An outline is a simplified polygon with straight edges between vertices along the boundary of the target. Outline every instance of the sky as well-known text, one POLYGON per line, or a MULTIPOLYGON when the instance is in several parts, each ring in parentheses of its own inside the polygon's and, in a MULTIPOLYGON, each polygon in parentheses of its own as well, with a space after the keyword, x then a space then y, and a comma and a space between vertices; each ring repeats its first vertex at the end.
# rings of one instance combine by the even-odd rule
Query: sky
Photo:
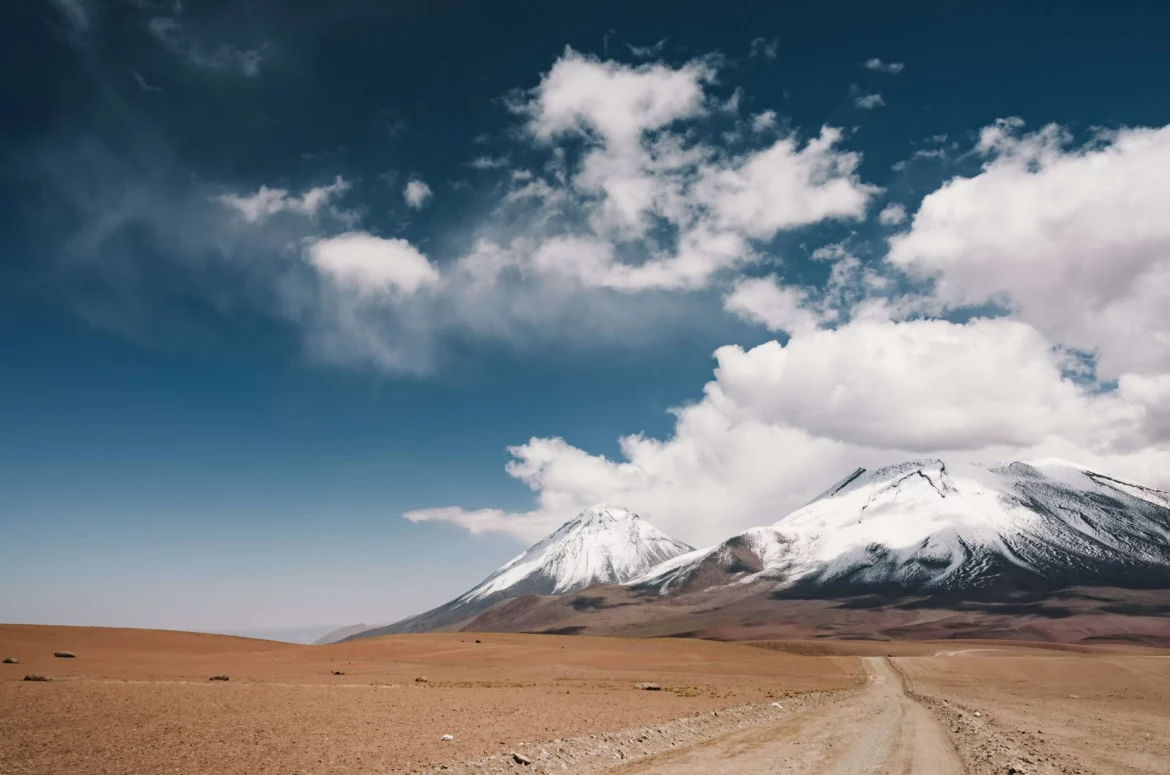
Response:
POLYGON ((780 518, 853 470, 923 457, 991 462, 1058 456, 1143 485, 1170 488, 1170 95, 1167 9, 1156 3, 785 3, 207 2, 168 0, 29 0, 3 9, 0 85, 0 553, 0 621, 253 632, 392 621, 449 600, 585 507, 604 502, 632 509, 674 537, 699 547, 780 518))

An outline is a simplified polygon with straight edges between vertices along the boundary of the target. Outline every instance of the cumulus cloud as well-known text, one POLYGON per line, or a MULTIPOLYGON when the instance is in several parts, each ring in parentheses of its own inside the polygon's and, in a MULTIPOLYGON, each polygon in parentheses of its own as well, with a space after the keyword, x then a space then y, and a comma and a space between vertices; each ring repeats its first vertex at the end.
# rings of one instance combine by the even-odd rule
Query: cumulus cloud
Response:
POLYGON ((257 222, 281 212, 289 212, 307 216, 314 216, 333 199, 350 189, 350 184, 338 175, 333 183, 308 189, 299 196, 292 196, 287 189, 262 187, 253 195, 223 194, 216 196, 215 200, 235 210, 248 222, 257 222))
MULTIPOLYGON (((689 122, 723 112, 728 104, 706 93, 716 74, 710 62, 699 58, 676 68, 660 63, 632 66, 599 60, 568 49, 533 90, 513 103, 539 147, 553 150, 551 173, 537 176, 526 170, 507 200, 534 202, 538 208, 530 233, 547 232, 550 222, 561 223, 561 233, 548 234, 549 249, 531 249, 530 269, 575 278, 586 286, 634 291, 705 288, 721 273, 759 258, 755 243, 771 240, 777 233, 833 219, 861 220, 869 199, 879 190, 858 177, 859 154, 842 149, 843 131, 827 126, 809 140, 790 133, 763 147, 733 151, 724 147, 721 135, 689 122)), ((776 120, 773 112, 756 117, 760 130, 776 120)))
POLYGON ((771 110, 766 110, 754 116, 751 122, 751 127, 753 132, 763 132, 772 129, 776 126, 776 112, 771 110))
POLYGON ((781 285, 775 277, 740 280, 724 300, 724 309, 747 321, 760 324, 772 331, 781 331, 793 335, 810 332, 820 327, 822 319, 810 306, 807 293, 799 288, 781 285))
POLYGON ((854 103, 857 108, 867 110, 885 106, 885 103, 881 95, 876 93, 863 95, 856 97, 854 103))
POLYGON ((770 147, 721 168, 708 167, 695 186, 695 198, 714 213, 715 222, 721 227, 760 239, 769 239, 781 230, 831 219, 857 220, 863 217, 867 202, 881 189, 860 182, 855 172, 861 156, 837 148, 843 136, 840 130, 824 126, 819 136, 802 145, 792 138, 781 138, 770 147))
POLYGON ((439 282, 439 274, 426 257, 406 240, 379 237, 363 232, 349 232, 334 237, 317 240, 309 245, 307 252, 309 262, 326 277, 337 284, 362 296, 383 293, 410 295, 425 287, 439 282))
POLYGON ((411 179, 404 188, 403 195, 405 201, 409 207, 417 210, 422 208, 432 197, 432 191, 428 184, 419 179, 411 179))
POLYGON ((898 203, 891 203, 881 210, 878 217, 880 224, 888 226, 895 226, 901 224, 906 220, 907 216, 906 208, 902 205, 898 203))
POLYGON ((869 59, 862 63, 862 67, 872 71, 882 72, 892 74, 899 74, 904 68, 904 63, 898 62, 887 62, 875 57, 869 59))
POLYGON ((1066 130, 1052 125, 1031 133, 1020 133, 1020 120, 1004 120, 982 130, 977 150, 988 157, 979 174, 952 179, 924 199, 908 232, 892 240, 889 258, 894 265, 935 281, 936 299, 951 307, 999 302, 1059 343, 1096 354, 1099 373, 1110 378, 1126 373, 1165 373, 1170 366, 1170 278, 1170 218, 1166 217, 1166 202, 1170 201, 1170 178, 1161 173, 1170 166, 1170 127, 1125 129, 1099 135, 1083 146, 1073 145, 1066 130))
POLYGON ((1149 408, 1134 396, 1156 402, 1164 385, 1143 385, 1130 396, 1101 395, 1085 390, 1062 374, 1060 358, 1040 333, 1020 322, 1005 320, 976 320, 966 324, 924 320, 901 323, 861 321, 833 330, 809 331, 793 337, 784 347, 774 341, 746 351, 736 345, 717 350, 718 367, 700 402, 672 410, 676 417, 675 432, 663 441, 634 434, 620 439, 621 459, 587 453, 560 438, 535 438, 511 448, 507 472, 537 493, 537 508, 525 513, 431 510, 411 517, 449 521, 476 530, 506 530, 524 541, 533 540, 580 509, 596 501, 623 503, 673 534, 695 544, 716 542, 735 530, 774 522, 858 466, 871 467, 927 454, 958 460, 991 460, 1059 454, 1147 483, 1165 483, 1166 448, 1136 452, 1118 443, 1147 422, 1149 408))

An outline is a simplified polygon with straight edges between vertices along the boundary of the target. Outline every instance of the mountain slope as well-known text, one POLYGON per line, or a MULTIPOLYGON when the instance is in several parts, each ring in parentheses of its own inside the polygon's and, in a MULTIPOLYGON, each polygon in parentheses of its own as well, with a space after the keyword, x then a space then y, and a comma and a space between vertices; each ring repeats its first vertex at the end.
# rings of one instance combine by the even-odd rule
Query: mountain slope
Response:
POLYGON ((467 593, 440 607, 390 625, 352 635, 346 640, 395 633, 428 631, 452 626, 465 621, 500 601, 525 595, 562 595, 596 584, 620 584, 636 577, 662 562, 693 550, 690 546, 672 539, 630 511, 608 506, 599 506, 585 510, 547 537, 508 562, 467 593))
POLYGON ((939 460, 921 460, 870 471, 859 469, 810 503, 771 526, 749 530, 714 547, 674 558, 629 583, 667 595, 759 581, 772 582, 779 594, 816 597, 876 591, 971 596, 1007 591, 1054 589, 1077 584, 1140 588, 1170 587, 1170 494, 1123 482, 1062 461, 1024 461, 1002 466, 948 465, 939 460))

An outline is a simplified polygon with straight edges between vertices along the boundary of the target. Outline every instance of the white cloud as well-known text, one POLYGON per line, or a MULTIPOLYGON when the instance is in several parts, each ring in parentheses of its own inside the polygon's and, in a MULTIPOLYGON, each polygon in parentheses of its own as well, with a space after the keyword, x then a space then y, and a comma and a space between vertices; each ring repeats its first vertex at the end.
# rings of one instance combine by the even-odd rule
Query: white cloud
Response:
MULTIPOLYGON (((632 66, 585 57, 569 49, 516 110, 528 117, 528 128, 540 146, 553 146, 552 173, 535 179, 527 177, 508 196, 508 202, 534 201, 539 207, 533 232, 541 233, 554 217, 572 225, 564 233, 548 235, 555 243, 540 256, 536 269, 576 279, 585 285, 633 292, 654 289, 696 289, 708 286, 718 274, 759 258, 752 242, 769 240, 780 231, 800 228, 828 219, 860 219, 877 188, 864 183, 855 175, 860 156, 841 149, 842 131, 828 127, 808 142, 790 134, 765 147, 734 154, 721 148, 721 135, 695 128, 690 122, 725 107, 704 92, 715 73, 708 61, 696 60, 674 69, 663 64, 632 66), (576 156, 557 143, 584 137, 585 148, 576 156), (582 262, 564 247, 590 245, 582 262)), ((756 116, 761 129, 775 120, 774 112, 756 116)))
POLYGON ((1061 455, 1147 484, 1166 484, 1169 459, 1165 435, 1158 446, 1124 448, 1119 442, 1149 424, 1149 406, 1160 406, 1163 383, 1135 385, 1128 396, 1092 394, 1063 376, 1059 356, 1039 333, 1025 324, 1006 320, 978 320, 962 325, 942 321, 856 322, 835 330, 812 331, 793 337, 785 347, 774 342, 746 351, 736 346, 720 348, 715 380, 707 384, 701 402, 672 410, 677 418, 674 434, 663 441, 635 434, 620 439, 621 459, 614 460, 576 448, 560 438, 535 438, 512 448, 507 472, 535 490, 538 505, 530 512, 430 510, 411 518, 439 519, 477 530, 503 530, 529 542, 582 508, 597 501, 622 503, 671 533, 696 545, 717 541, 737 530, 773 522, 858 466, 871 467, 929 454, 953 460, 1008 460, 1031 456, 1061 455))
POLYGON ((403 195, 405 201, 409 207, 417 210, 422 208, 432 197, 432 190, 426 183, 418 179, 411 179, 404 188, 403 195))
POLYGON ((340 287, 364 297, 380 294, 408 296, 427 286, 437 285, 441 279, 439 273, 424 255, 406 240, 379 237, 363 232, 350 232, 333 237, 316 240, 308 245, 307 259, 318 271, 340 287))
POLYGON ((1125 129, 1103 135, 1085 146, 1071 146, 1064 130, 1052 125, 1030 134, 1019 134, 1020 121, 1007 119, 982 130, 978 149, 989 157, 978 175, 953 179, 924 199, 908 232, 891 241, 890 260, 894 265, 936 281, 936 298, 952 308, 999 301, 1058 343, 1097 354, 1100 374, 1110 378, 1126 373, 1164 373, 1170 370, 1170 219, 1167 215, 1170 186, 1170 127, 1125 129))
POLYGON ((866 94, 855 98, 855 107, 867 110, 885 106, 885 102, 880 94, 866 94))
POLYGON ((751 122, 751 127, 753 132, 763 132, 774 128, 776 124, 776 112, 771 110, 766 110, 754 116, 751 122))
POLYGON ((777 58, 779 46, 778 39, 766 40, 762 37, 757 37, 751 41, 749 52, 749 57, 763 57, 769 59, 773 59, 777 58))
POLYGON ((782 331, 792 335, 803 334, 817 329, 822 323, 821 317, 810 307, 807 293, 799 288, 780 285, 775 277, 740 280, 724 299, 724 309, 749 322, 762 324, 771 331, 782 331))
POLYGON ((880 190, 859 180, 855 172, 861 156, 836 149, 843 135, 838 129, 823 126, 820 135, 802 146, 792 137, 781 138, 768 148, 721 167, 707 166, 695 187, 695 198, 713 213, 715 222, 720 226, 759 239, 771 239, 778 231, 830 219, 861 219, 870 198, 880 190))
POLYGON ((888 226, 895 226, 901 224, 906 220, 907 216, 906 208, 902 205, 898 203, 891 203, 881 210, 878 217, 880 224, 888 226))
POLYGON ((235 210, 248 222, 257 222, 281 212, 290 212, 313 217, 334 198, 339 196, 350 188, 350 184, 338 175, 333 183, 308 189, 299 196, 291 196, 287 189, 262 186, 255 194, 244 196, 233 194, 225 194, 214 197, 215 200, 235 210))
POLYGON ((896 62, 886 62, 879 58, 872 58, 865 61, 861 66, 872 71, 883 72, 891 74, 899 74, 904 68, 904 63, 896 62))
POLYGON ((676 70, 658 63, 633 68, 614 62, 604 62, 567 48, 535 90, 534 99, 526 108, 530 115, 530 129, 537 138, 546 141, 567 133, 597 133, 608 146, 626 149, 639 144, 643 133, 663 127, 679 119, 703 113, 703 84, 715 75, 708 65, 695 60, 676 70))

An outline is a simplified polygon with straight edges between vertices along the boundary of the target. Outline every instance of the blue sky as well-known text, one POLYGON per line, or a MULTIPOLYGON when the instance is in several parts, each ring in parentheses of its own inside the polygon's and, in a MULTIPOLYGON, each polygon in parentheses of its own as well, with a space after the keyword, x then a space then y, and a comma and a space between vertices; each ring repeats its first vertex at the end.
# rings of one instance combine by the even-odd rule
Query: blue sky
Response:
POLYGON ((1165 218, 1170 109, 1164 9, 1155 4, 852 4, 828 6, 437 3, 227 3, 48 0, 5 9, 0 246, 0 620, 218 630, 389 621, 453 597, 581 507, 602 499, 637 510, 673 536, 697 545, 777 518, 854 467, 925 455, 990 459, 1061 455, 1149 485, 1170 486, 1170 219, 1165 218))

